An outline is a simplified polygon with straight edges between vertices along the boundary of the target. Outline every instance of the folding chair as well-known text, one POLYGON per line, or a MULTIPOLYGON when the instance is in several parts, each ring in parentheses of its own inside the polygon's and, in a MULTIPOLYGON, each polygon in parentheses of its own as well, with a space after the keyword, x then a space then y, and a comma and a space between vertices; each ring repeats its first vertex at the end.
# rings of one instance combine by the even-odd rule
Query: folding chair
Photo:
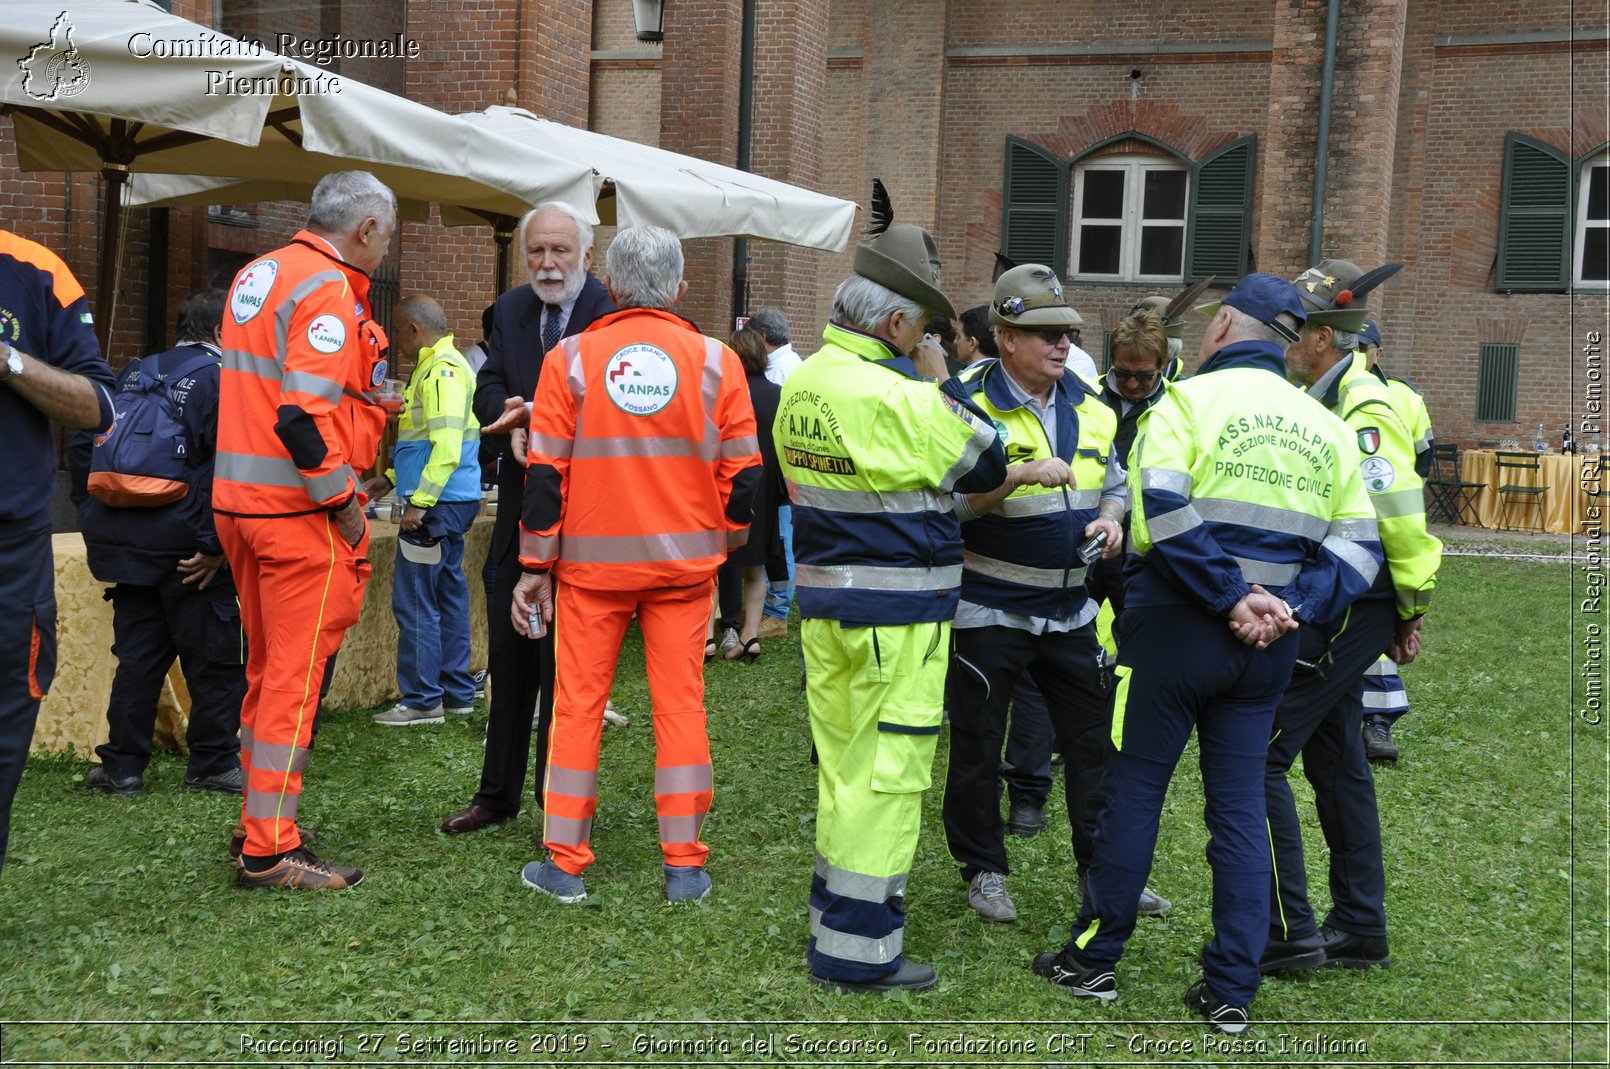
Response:
POLYGON ((1485 484, 1463 480, 1457 446, 1453 444, 1433 444, 1431 471, 1426 483, 1430 498, 1428 502, 1428 515, 1431 520, 1452 523, 1466 522, 1477 527, 1484 527, 1474 501, 1485 484))
POLYGON ((1596 502, 1602 501, 1606 496, 1610 496, 1610 484, 1606 484, 1610 476, 1610 453, 1599 455, 1596 481, 1590 478, 1584 491, 1586 496, 1596 502))
POLYGON ((1530 530, 1542 532, 1542 498, 1548 486, 1541 484, 1542 478, 1540 455, 1535 453, 1498 452, 1495 456, 1497 490, 1500 496, 1501 506, 1499 530, 1519 530, 1508 526, 1507 518, 1511 502, 1518 500, 1532 507, 1534 523, 1530 530), (1524 485, 1518 482, 1505 483, 1505 478, 1518 479, 1521 472, 1530 472, 1539 485, 1524 485))

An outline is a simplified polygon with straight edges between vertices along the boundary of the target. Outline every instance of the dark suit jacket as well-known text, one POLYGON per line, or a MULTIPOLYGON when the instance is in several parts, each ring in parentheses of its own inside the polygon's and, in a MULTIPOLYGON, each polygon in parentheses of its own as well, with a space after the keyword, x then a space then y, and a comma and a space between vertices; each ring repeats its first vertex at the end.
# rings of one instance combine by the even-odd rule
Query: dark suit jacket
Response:
MULTIPOLYGON (((541 302, 527 283, 500 296, 494 304, 492 330, 487 344, 488 358, 478 374, 473 406, 478 420, 485 426, 502 415, 506 398, 518 396, 528 401, 533 397, 539 370, 546 354, 541 350, 541 302)), ((497 562, 516 550, 526 469, 507 456, 507 436, 496 439, 504 456, 498 472, 498 508, 489 557, 497 562)), ((563 337, 580 333, 599 318, 616 310, 603 284, 589 274, 578 297, 563 337)))

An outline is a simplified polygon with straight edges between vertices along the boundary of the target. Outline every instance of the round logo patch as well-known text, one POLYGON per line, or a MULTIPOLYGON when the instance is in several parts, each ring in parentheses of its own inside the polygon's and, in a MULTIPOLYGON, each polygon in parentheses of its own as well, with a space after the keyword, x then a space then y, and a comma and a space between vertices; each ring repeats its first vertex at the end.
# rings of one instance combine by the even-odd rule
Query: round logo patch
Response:
POLYGON ((1360 468, 1367 491, 1371 493, 1381 493, 1391 488, 1395 481, 1395 469, 1392 463, 1384 457, 1370 456, 1363 461, 1360 468))
POLYGON ((997 432, 998 438, 1003 445, 1009 443, 1010 439, 1009 429, 1005 423, 999 420, 992 420, 993 425, 997 432))
POLYGON ((230 312, 237 324, 244 324, 262 312, 277 277, 278 265, 274 259, 264 259, 249 265, 236 281, 230 296, 230 312))
POLYGON ((673 398, 678 384, 677 368, 671 356, 652 345, 637 343, 619 350, 605 363, 604 382, 607 395, 622 411, 639 416, 649 415, 664 409, 673 398))
POLYGON ((371 386, 377 388, 381 386, 386 377, 389 365, 387 359, 380 359, 373 367, 371 378, 371 386))
POLYGON ((307 329, 307 341, 316 350, 323 353, 332 354, 341 350, 346 340, 346 325, 336 315, 324 314, 315 318, 307 329))

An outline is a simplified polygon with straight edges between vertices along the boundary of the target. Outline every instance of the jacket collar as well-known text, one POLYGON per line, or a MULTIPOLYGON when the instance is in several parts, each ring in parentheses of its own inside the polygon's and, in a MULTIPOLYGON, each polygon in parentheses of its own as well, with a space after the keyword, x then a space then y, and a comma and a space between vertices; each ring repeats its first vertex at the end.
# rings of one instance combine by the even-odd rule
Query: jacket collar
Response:
POLYGON ((1205 361, 1197 371, 1197 376, 1221 369, 1235 367, 1264 369, 1284 379, 1286 375, 1285 351, 1274 342, 1246 340, 1232 343, 1220 349, 1205 361))
POLYGON ((846 350, 869 362, 876 363, 908 378, 923 379, 913 361, 887 341, 845 326, 828 323, 823 330, 823 340, 846 350))
POLYGON ((1325 407, 1334 409, 1340 400, 1340 390, 1344 381, 1351 380, 1358 372, 1364 373, 1365 357, 1357 351, 1341 359, 1316 382, 1309 392, 1317 397, 1325 407))
MULTIPOLYGON (((982 380, 983 392, 993 406, 1003 412, 1019 407, 1021 403, 1010 387, 1006 371, 997 357, 982 362, 982 369, 976 372, 976 377, 982 380)), ((1095 393, 1078 374, 1066 369, 1063 375, 1054 385, 1050 405, 1059 409, 1077 408, 1086 396, 1095 393)))

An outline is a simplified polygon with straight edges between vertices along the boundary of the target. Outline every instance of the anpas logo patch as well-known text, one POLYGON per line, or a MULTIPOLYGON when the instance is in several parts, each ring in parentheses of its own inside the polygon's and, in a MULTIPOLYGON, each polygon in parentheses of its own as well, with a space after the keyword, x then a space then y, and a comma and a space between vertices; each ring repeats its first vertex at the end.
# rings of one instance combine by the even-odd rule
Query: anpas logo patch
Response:
POLYGON ((342 349, 346 340, 346 326, 338 317, 330 314, 324 314, 315 318, 307 329, 307 341, 317 351, 328 354, 336 353, 342 349))
POLYGON ((667 353, 651 345, 639 343, 620 349, 607 361, 604 371, 604 383, 607 395, 623 411, 640 416, 649 415, 663 410, 674 397, 678 384, 678 374, 675 362, 667 353))
POLYGON ((277 260, 265 259, 249 265, 237 280, 230 297, 230 311, 237 325, 244 324, 264 310, 267 298, 275 283, 278 271, 277 260))

